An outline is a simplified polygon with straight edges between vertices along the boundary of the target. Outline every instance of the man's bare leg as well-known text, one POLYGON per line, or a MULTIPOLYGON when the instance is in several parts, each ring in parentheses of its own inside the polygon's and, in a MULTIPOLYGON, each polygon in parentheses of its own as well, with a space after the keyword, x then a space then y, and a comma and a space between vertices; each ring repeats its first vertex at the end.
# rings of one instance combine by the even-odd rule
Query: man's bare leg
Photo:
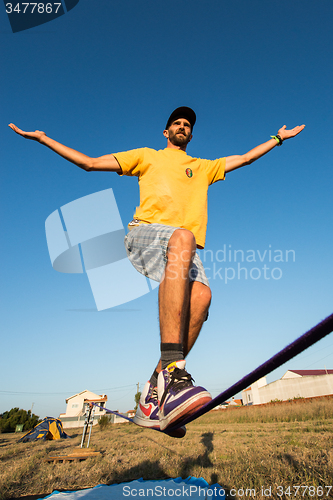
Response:
MULTIPOLYGON (((191 381, 191 376, 185 370, 184 354, 186 355, 192 347, 206 318, 211 298, 210 288, 198 282, 190 283, 189 278, 189 272, 195 255, 196 247, 195 239, 192 233, 186 230, 175 230, 169 241, 168 250, 168 259, 163 279, 160 285, 159 294, 159 306, 161 341, 161 358, 156 369, 149 382, 145 385, 134 421, 140 425, 152 427, 160 424, 160 429, 164 430, 175 422, 185 418, 211 399, 210 395, 203 387, 194 387, 191 381), (158 389, 156 389, 158 373, 174 361, 180 362, 165 370, 163 377, 158 379, 158 389), (173 384, 177 384, 177 396, 172 390, 173 384), (157 397, 159 401, 157 408, 157 397)), ((168 433, 174 437, 184 437, 186 430, 184 426, 168 433)))
POLYGON ((168 259, 163 279, 159 288, 159 314, 161 343, 182 343, 183 341, 190 300, 190 292, 189 271, 196 252, 196 243, 193 234, 187 230, 180 229, 175 230, 169 241, 168 250, 168 259))
MULTIPOLYGON (((189 306, 184 330, 183 341, 183 350, 184 358, 187 356, 197 339, 201 330, 203 324, 206 319, 211 300, 211 292, 209 287, 200 282, 190 282, 190 295, 189 306)), ((158 374, 161 370, 161 359, 155 368, 158 374)))
POLYGON ((207 318, 208 311, 211 301, 211 291, 209 287, 200 282, 190 282, 190 301, 187 319, 185 326, 183 341, 183 347, 184 357, 186 357, 192 348, 198 337, 204 322, 207 318))
MULTIPOLYGON (((210 288, 199 282, 189 282, 189 271, 195 255, 196 247, 195 240, 191 232, 184 230, 176 230, 173 234, 169 241, 168 252, 168 261, 166 267, 164 278, 160 284, 159 293, 159 307, 161 343, 170 343, 183 344, 183 352, 185 358, 193 346, 201 330, 203 324, 206 318, 211 300, 211 293, 210 288)), ((161 370, 161 360, 159 360, 156 368, 155 377, 161 370)))
MULTIPOLYGON (((185 370, 184 351, 184 340, 186 335, 186 353, 191 348, 198 335, 208 310, 208 303, 200 308, 200 312, 192 309, 192 315, 190 310, 192 298, 192 307, 196 306, 193 302, 201 302, 204 296, 208 302, 208 295, 210 300, 210 292, 207 286, 208 292, 199 285, 190 285, 189 274, 196 250, 196 243, 193 234, 186 230, 176 230, 169 241, 168 250, 168 259, 163 280, 160 285, 159 296, 160 327, 161 339, 161 370, 157 378, 158 412, 160 430, 167 432, 168 427, 179 424, 185 419, 211 400, 211 395, 202 387, 193 385, 191 375, 185 370)), ((151 378, 149 385, 153 386, 151 378)), ((186 428, 182 427, 184 433, 186 428)))

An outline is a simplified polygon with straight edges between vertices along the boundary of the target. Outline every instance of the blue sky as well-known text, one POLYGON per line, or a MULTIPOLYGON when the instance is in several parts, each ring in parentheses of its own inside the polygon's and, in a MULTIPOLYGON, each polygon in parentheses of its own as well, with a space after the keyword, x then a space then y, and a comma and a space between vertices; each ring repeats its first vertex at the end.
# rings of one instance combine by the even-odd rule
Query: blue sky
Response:
MULTIPOLYGON (((57 416, 65 410, 65 398, 85 389, 109 394, 108 408, 125 411, 133 407, 137 382, 141 388, 150 375, 159 356, 157 290, 116 308, 97 312, 87 276, 58 273, 52 269, 47 249, 44 224, 47 217, 61 206, 89 194, 112 187, 124 226, 131 220, 138 198, 137 180, 110 173, 86 173, 40 145, 17 136, 6 125, 11 122, 26 130, 43 130, 49 136, 93 157, 143 146, 159 149, 166 146, 162 133, 169 114, 178 105, 192 106, 197 114, 194 137, 187 151, 189 155, 211 159, 234 154, 241 154, 270 138, 284 123, 289 128, 306 123, 306 130, 252 165, 228 174, 226 180, 209 188, 209 217, 206 246, 213 299, 209 318, 186 365, 196 381, 217 395, 332 312, 332 161, 330 151, 332 114, 331 83, 333 78, 331 49, 333 4, 325 0, 281 0, 278 5, 262 0, 155 2, 81 0, 75 8, 62 17, 36 28, 13 34, 3 7, 0 11, 1 71, 2 260, 0 413, 17 405, 43 416, 57 416), (246 262, 248 280, 243 272, 237 277, 238 261, 219 262, 223 248, 257 254, 256 262, 246 262), (274 261, 274 256, 285 255, 291 249, 289 262, 274 261), (231 275, 234 268, 236 278, 225 281, 225 273, 231 275), (261 267, 269 268, 265 278, 261 267)), ((287 369, 333 368, 333 336, 329 336, 270 375, 268 381, 279 379, 287 369)))

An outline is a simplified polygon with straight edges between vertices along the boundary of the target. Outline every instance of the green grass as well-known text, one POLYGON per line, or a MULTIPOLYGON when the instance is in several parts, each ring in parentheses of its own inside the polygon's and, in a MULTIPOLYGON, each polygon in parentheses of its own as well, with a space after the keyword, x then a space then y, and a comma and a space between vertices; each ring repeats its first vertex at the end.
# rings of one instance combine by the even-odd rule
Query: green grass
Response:
MULTIPOLYGON (((188 425, 188 432, 184 439, 176 440, 155 431, 143 429, 129 423, 110 425, 104 431, 98 426, 93 428, 91 446, 102 455, 77 463, 49 464, 42 460, 51 454, 68 454, 80 445, 82 431, 75 429, 68 432, 74 439, 57 441, 26 443, 17 443, 18 435, 0 434, 0 499, 4 500, 27 495, 46 495, 55 490, 73 490, 96 486, 98 484, 111 484, 143 478, 148 480, 191 476, 202 477, 210 484, 217 482, 228 491, 256 488, 256 498, 268 498, 261 494, 261 488, 272 488, 272 498, 333 498, 333 489, 327 497, 328 489, 320 489, 333 484, 333 399, 302 401, 258 407, 246 407, 229 410, 213 411, 188 425), (313 490, 300 490, 295 497, 295 489, 290 490, 291 495, 277 496, 279 486, 289 487, 305 486, 318 488, 319 495, 313 495, 313 490)), ((231 498, 245 498, 245 495, 235 495, 231 498)))

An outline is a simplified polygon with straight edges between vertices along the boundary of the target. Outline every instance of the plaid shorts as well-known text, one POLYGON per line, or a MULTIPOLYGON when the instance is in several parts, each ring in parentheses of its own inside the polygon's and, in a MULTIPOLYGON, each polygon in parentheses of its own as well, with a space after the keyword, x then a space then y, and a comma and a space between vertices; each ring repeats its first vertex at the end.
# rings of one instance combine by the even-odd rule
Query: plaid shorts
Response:
MULTIPOLYGON (((161 282, 167 261, 167 251, 169 240, 175 230, 181 228, 152 223, 154 224, 141 224, 133 228, 125 237, 125 246, 128 258, 137 271, 149 278, 161 282)), ((209 287, 209 282, 206 276, 203 265, 198 254, 196 252, 189 274, 190 282, 198 281, 209 287)))

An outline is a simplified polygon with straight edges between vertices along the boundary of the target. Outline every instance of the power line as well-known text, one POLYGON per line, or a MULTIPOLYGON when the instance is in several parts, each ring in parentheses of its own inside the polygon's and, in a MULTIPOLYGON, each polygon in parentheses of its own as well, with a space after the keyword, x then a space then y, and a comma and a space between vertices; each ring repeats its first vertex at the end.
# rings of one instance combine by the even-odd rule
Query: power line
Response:
MULTIPOLYGON (((22 391, 4 391, 0 390, 0 394, 17 395, 66 395, 69 393, 76 393, 75 391, 71 391, 55 392, 34 392, 28 391, 30 392, 22 391)), ((136 384, 131 384, 129 385, 111 388, 103 389, 103 391, 99 390, 96 392, 113 391, 136 386, 136 384)))

